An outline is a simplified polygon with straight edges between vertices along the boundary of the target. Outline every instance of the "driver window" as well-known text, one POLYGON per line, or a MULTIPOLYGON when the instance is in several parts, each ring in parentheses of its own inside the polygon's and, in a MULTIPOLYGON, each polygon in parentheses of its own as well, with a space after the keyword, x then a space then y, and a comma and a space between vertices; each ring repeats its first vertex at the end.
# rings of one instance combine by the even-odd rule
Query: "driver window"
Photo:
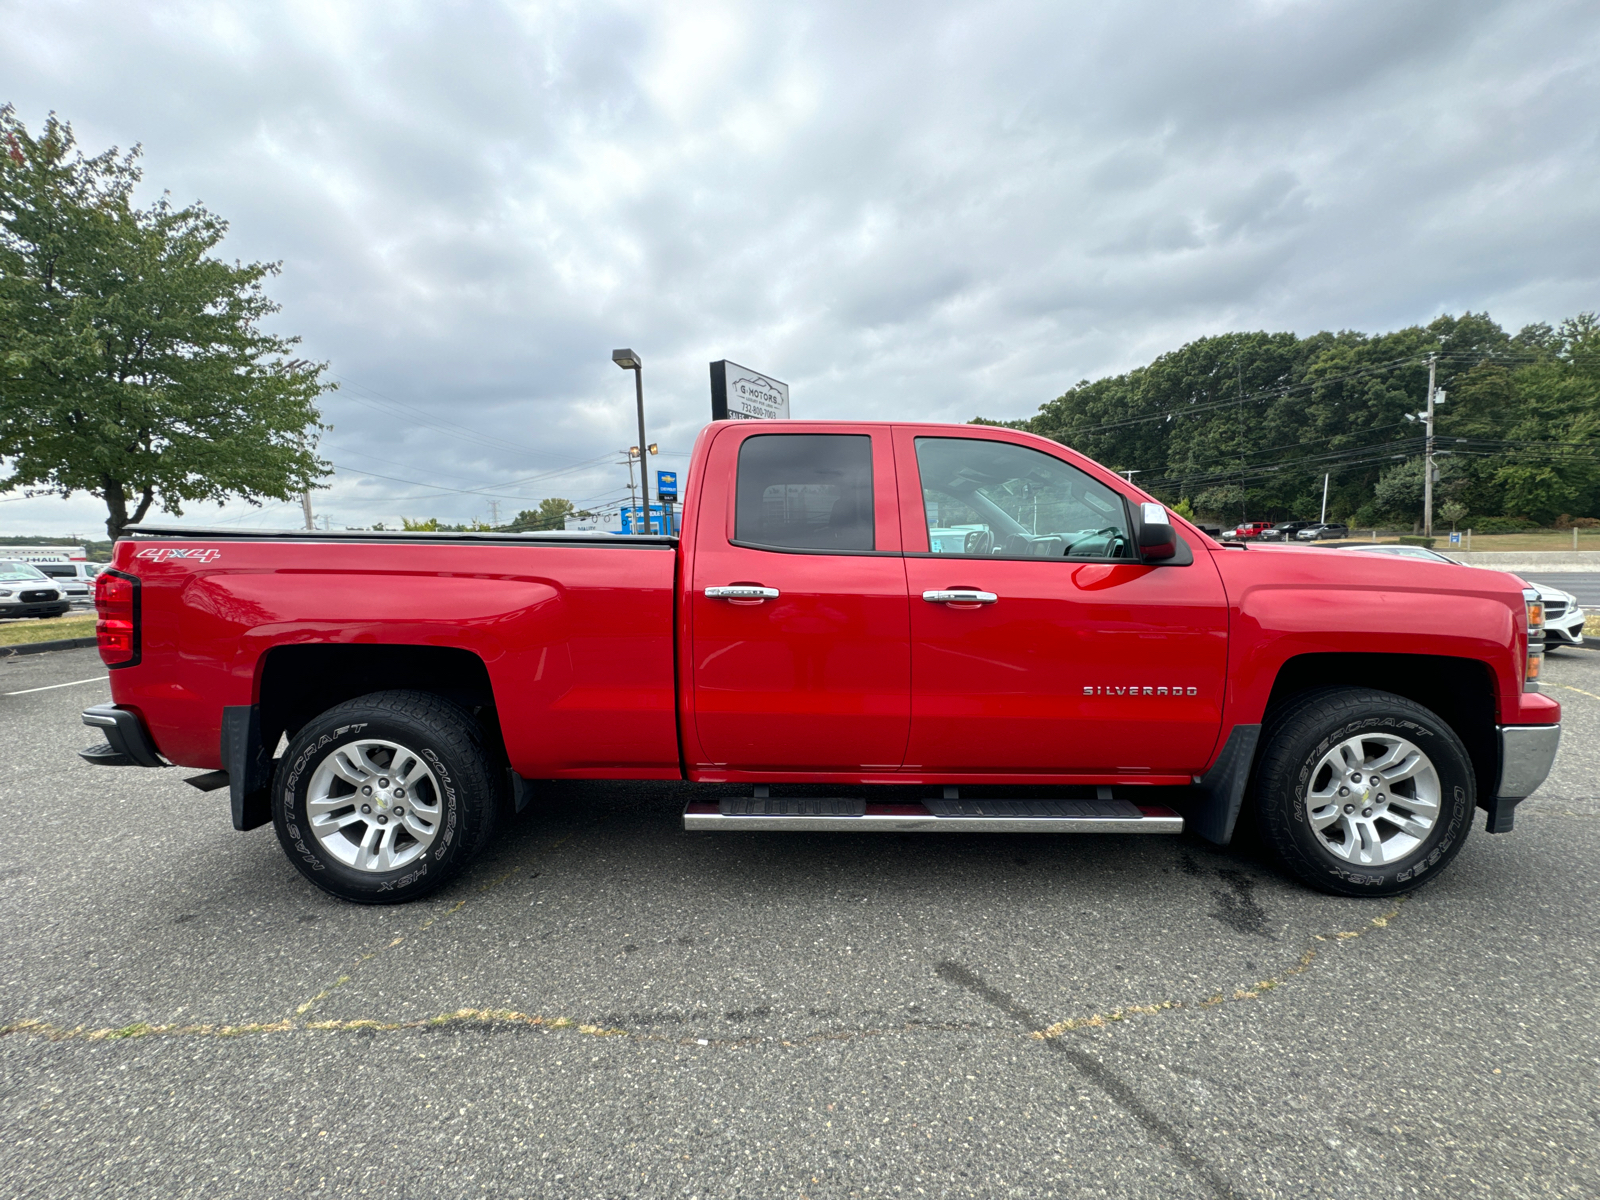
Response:
POLYGON ((931 552, 942 555, 1095 559, 1134 558, 1125 505, 1121 496, 1072 466, 1039 451, 1005 442, 956 438, 916 438, 915 443, 931 552))

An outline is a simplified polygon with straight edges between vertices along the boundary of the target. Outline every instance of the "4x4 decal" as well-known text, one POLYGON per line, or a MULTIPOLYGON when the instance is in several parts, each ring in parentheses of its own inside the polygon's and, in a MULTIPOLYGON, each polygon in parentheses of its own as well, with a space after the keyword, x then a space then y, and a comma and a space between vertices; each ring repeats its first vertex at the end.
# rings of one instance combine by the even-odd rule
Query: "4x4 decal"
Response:
POLYGON ((138 559, 148 559, 159 562, 175 559, 191 559, 203 562, 209 562, 219 557, 221 551, 214 548, 152 548, 139 550, 134 557, 138 559))

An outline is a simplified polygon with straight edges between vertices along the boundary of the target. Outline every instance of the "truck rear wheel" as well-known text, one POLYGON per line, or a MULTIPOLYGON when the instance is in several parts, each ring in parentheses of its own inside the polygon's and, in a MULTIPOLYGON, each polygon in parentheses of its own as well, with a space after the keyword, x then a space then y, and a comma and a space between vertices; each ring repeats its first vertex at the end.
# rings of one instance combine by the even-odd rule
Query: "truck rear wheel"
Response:
POLYGON ((462 871, 491 833, 504 786, 477 723, 459 706, 429 693, 397 690, 371 694, 330 708, 300 730, 279 762, 273 789, 274 824, 285 851, 302 874, 329 893, 358 903, 393 903, 417 898, 439 888, 462 871))
POLYGON ((1347 896, 1386 896, 1410 891, 1439 873, 1460 850, 1470 827, 1475 801, 1475 775, 1468 755, 1455 731, 1427 708, 1396 695, 1365 688, 1323 688, 1296 698, 1268 725, 1255 779, 1256 813, 1264 838, 1293 873, 1315 888, 1347 896))

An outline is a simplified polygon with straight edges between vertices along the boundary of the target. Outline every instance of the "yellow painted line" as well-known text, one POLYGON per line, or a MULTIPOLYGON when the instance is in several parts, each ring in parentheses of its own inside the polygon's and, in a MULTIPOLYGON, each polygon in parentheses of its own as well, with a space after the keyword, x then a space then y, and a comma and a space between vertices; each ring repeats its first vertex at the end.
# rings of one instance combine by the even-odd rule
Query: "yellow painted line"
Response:
POLYGON ((1566 690, 1573 691, 1600 701, 1600 696, 1582 689, 1573 687, 1569 685, 1558 685, 1566 690))
MULTIPOLYGON (((1198 1001, 1168 1000, 1146 1005, 1131 1005, 1110 1012, 1066 1019, 1029 1035, 1033 1040, 1053 1040, 1073 1030, 1087 1028, 1102 1028, 1111 1023, 1122 1021, 1133 1015, 1153 1015, 1169 1010, 1190 1007, 1210 1007, 1227 1002, 1230 998, 1220 993, 1198 1001)), ((1259 999, 1262 995, 1286 984, 1290 978, 1308 972, 1319 952, 1311 947, 1303 953, 1297 964, 1282 971, 1279 976, 1259 981, 1251 987, 1235 990, 1230 999, 1235 1002, 1259 999)), ((1368 926, 1354 931, 1342 931, 1326 935, 1312 935, 1315 941, 1357 939, 1374 927, 1385 928, 1398 917, 1408 897, 1399 897, 1390 912, 1371 919, 1368 926)))

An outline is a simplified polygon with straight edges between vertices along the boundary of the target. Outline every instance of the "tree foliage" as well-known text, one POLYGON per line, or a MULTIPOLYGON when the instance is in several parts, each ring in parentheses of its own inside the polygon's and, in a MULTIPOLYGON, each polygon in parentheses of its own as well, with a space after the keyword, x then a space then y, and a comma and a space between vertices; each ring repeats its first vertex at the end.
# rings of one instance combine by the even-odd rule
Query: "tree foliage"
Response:
POLYGON ((112 538, 155 506, 178 515, 187 501, 290 499, 328 473, 315 451, 324 365, 289 358, 297 339, 264 332, 260 323, 278 310, 261 286, 279 267, 270 263, 230 264, 212 255, 228 225, 198 203, 176 208, 166 195, 145 209, 133 206, 132 191, 141 178, 138 147, 120 156, 115 147, 91 158, 76 150, 70 126, 51 116, 35 138, 8 106, 0 109, 0 456, 9 472, 0 477, 0 488, 25 487, 66 496, 82 490, 104 499, 112 538))
POLYGON ((1060 440, 1119 470, 1137 470, 1136 483, 1169 502, 1187 501, 1202 516, 1228 521, 1318 517, 1325 471, 1330 476, 1328 518, 1362 524, 1421 518, 1423 426, 1406 418, 1425 407, 1429 356, 1436 356, 1438 384, 1449 393, 1435 424, 1440 472, 1434 504, 1456 503, 1475 515, 1521 517, 1547 525, 1563 514, 1600 515, 1600 324, 1591 313, 1509 335, 1486 314, 1467 313, 1388 333, 1234 333, 1201 339, 1122 375, 1080 383, 1024 421, 1007 423, 1060 440))
POLYGON ((570 515, 580 515, 571 501, 564 498, 548 498, 541 501, 537 510, 522 510, 506 528, 510 531, 558 531, 565 528, 565 519, 570 515))

